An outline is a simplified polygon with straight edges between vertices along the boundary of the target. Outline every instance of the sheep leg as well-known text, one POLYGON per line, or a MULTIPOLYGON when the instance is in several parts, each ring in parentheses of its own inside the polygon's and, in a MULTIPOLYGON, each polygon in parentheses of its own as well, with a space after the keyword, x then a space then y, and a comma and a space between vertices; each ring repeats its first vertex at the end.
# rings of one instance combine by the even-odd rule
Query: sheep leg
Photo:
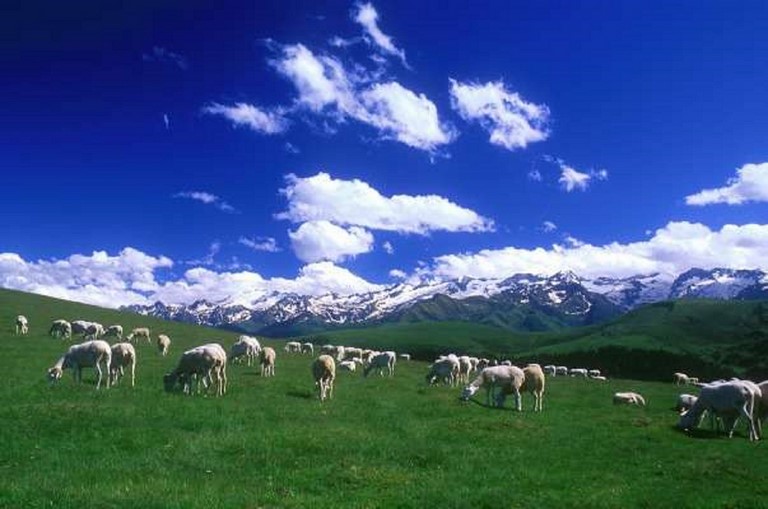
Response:
POLYGON ((522 411, 521 401, 521 397, 519 389, 515 388, 514 391, 515 403, 515 407, 518 412, 522 411))

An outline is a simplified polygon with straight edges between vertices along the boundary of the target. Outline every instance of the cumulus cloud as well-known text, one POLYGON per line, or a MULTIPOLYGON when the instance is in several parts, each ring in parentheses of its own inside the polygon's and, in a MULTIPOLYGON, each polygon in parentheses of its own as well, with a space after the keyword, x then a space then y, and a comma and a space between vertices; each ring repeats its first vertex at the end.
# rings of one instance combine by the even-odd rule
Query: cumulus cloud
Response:
POLYGON ((281 251, 277 244, 276 239, 269 237, 263 237, 249 238, 242 236, 238 239, 238 243, 247 247, 255 251, 259 251, 275 253, 281 251))
POLYGON ((588 173, 581 172, 559 160, 558 163, 561 170, 561 174, 558 180, 561 186, 566 192, 570 192, 574 190, 586 190, 593 180, 606 180, 608 177, 608 172, 604 169, 591 171, 588 173))
POLYGON ((749 202, 768 202, 768 163, 761 163, 757 164, 749 163, 736 170, 736 176, 729 179, 726 185, 720 188, 706 189, 686 197, 686 204, 696 206, 717 204, 740 205, 749 202))
POLYGON ((431 231, 466 232, 479 232, 492 231, 494 227, 493 221, 483 217, 471 210, 460 206, 443 197, 435 195, 395 195, 387 198, 367 183, 357 179, 350 180, 334 179, 329 174, 322 172, 304 179, 290 173, 286 178, 287 186, 280 191, 288 199, 288 210, 276 216, 280 219, 286 219, 296 223, 307 221, 329 221, 339 225, 353 225, 375 230, 382 230, 425 235, 431 231))
POLYGON ((233 106, 228 106, 217 103, 212 103, 201 110, 207 114, 221 116, 231 121, 235 127, 246 127, 255 132, 266 134, 278 134, 287 130, 289 121, 285 118, 283 109, 277 109, 273 111, 267 111, 246 103, 237 103, 233 106))
POLYGON ((768 248, 768 224, 725 225, 719 230, 712 230, 703 224, 686 222, 671 222, 656 231, 649 239, 625 244, 615 242, 603 245, 593 245, 571 237, 562 245, 556 244, 547 249, 543 248, 527 249, 514 247, 492 250, 482 250, 474 253, 452 254, 436 257, 431 265, 417 269, 417 274, 423 277, 455 278, 464 276, 492 278, 518 273, 552 274, 567 269, 586 277, 608 276, 621 277, 658 272, 671 275, 676 275, 692 267, 708 269, 719 267, 742 268, 768 270, 768 261, 764 254, 768 248))
POLYGON ((389 241, 385 241, 382 245, 383 250, 388 254, 394 254, 394 250, 395 251, 393 246, 389 241))
POLYGON ((198 201, 207 205, 211 205, 224 212, 233 213, 237 212, 235 208, 217 196, 208 192, 198 191, 186 191, 174 194, 172 198, 183 198, 198 201))
POLYGON ((518 93, 507 90, 503 82, 473 83, 463 83, 450 78, 451 88, 451 106, 466 121, 479 123, 490 135, 490 142, 511 151, 527 147, 528 144, 545 140, 549 135, 548 123, 550 113, 547 105, 539 105, 525 101, 518 93))
POLYGON ((294 85, 298 94, 297 105, 314 113, 328 116, 337 123, 352 119, 377 129, 382 138, 396 140, 409 146, 432 153, 455 139, 455 133, 449 125, 440 121, 436 106, 423 94, 418 94, 393 81, 385 83, 372 83, 378 77, 359 67, 350 72, 337 58, 325 55, 316 55, 302 44, 280 46, 280 55, 271 61, 271 65, 294 85))
POLYGON ((150 52, 142 54, 142 60, 146 62, 158 62, 171 64, 182 70, 187 70, 189 66, 188 60, 183 55, 174 52, 162 47, 154 46, 150 52))
POLYGON ((397 48, 393 42, 391 37, 383 33, 378 24, 378 13, 371 3, 366 3, 357 5, 357 10, 353 12, 352 19, 363 27, 367 40, 371 41, 374 45, 384 53, 398 57, 406 68, 408 66, 404 50, 397 48))
POLYGON ((363 228, 355 226, 344 228, 324 220, 304 222, 296 231, 288 231, 293 250, 297 257, 304 262, 328 261, 337 262, 372 250, 374 239, 372 234, 363 228))

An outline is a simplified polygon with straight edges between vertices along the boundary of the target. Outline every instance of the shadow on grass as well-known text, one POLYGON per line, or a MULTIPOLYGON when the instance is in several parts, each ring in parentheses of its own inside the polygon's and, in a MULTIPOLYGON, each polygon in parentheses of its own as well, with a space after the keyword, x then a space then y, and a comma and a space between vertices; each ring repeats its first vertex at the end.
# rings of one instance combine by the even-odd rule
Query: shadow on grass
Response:
POLYGON ((463 403, 471 403, 476 405, 490 410, 501 411, 511 411, 513 408, 502 407, 489 405, 480 401, 475 399, 470 399, 465 401, 460 399, 459 397, 459 401, 463 403))
MULTIPOLYGON (((684 436, 699 440, 715 440, 723 438, 728 438, 726 434, 713 430, 705 430, 699 428, 687 431, 681 430, 676 426, 674 425, 669 427, 676 432, 684 436)), ((734 438, 739 435, 734 434, 734 438)))
POLYGON ((311 399, 313 398, 313 394, 309 392, 292 391, 288 391, 286 394, 287 396, 296 398, 305 399, 311 399))

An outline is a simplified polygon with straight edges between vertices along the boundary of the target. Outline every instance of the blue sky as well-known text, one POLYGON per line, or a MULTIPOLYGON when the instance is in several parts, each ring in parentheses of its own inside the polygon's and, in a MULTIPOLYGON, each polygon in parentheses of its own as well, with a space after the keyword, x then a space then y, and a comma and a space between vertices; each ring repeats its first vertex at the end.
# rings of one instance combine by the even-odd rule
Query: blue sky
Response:
POLYGON ((0 286, 113 306, 161 299, 170 302, 229 298, 243 303, 274 290, 314 294, 364 291, 399 282, 458 277, 501 277, 517 272, 549 273, 569 268, 586 277, 662 272, 673 275, 692 266, 768 269, 768 175, 766 70, 768 5, 746 1, 735 8, 727 2, 447 2, 221 2, 200 2, 134 2, 94 11, 93 3, 28 2, 0 20, 3 114, 0 124, 0 156, 5 192, 0 205, 0 286))

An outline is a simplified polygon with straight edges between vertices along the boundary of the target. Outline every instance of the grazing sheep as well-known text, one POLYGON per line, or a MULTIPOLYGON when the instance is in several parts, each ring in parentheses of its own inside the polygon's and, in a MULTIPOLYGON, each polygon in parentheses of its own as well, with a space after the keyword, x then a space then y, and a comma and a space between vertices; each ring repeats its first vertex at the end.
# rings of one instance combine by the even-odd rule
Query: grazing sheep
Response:
POLYGON ((265 377, 274 376, 276 353, 274 349, 270 347, 264 347, 260 354, 261 372, 261 376, 265 377))
POLYGON ((124 368, 130 368, 131 382, 131 387, 135 387, 135 377, 136 355, 135 349, 132 344, 125 342, 121 342, 111 346, 111 352, 112 360, 110 370, 111 384, 115 385, 118 380, 124 375, 124 368))
POLYGON ((588 370, 584 368, 572 368, 570 371, 570 376, 573 377, 580 377, 587 378, 588 376, 588 370))
POLYGON ((346 370, 346 371, 355 372, 356 370, 357 363, 353 360, 346 360, 339 363, 339 369, 346 370))
POLYGON ((688 394, 680 394, 678 397, 677 402, 675 406, 675 410, 681 414, 689 410, 694 405, 698 398, 694 395, 688 394))
POLYGON ((529 391, 534 397, 534 412, 541 412, 543 409, 543 399, 545 387, 545 376, 541 367, 537 364, 530 364, 523 368, 524 378, 524 382, 520 389, 522 391, 529 391))
POLYGON ((412 360, 411 359, 411 355, 407 353, 400 353, 398 357, 403 360, 408 361, 412 360))
POLYGON ((115 337, 116 339, 121 340, 123 336, 124 329, 121 325, 115 324, 117 325, 111 325, 107 327, 102 337, 115 337))
POLYGON ((48 334, 59 339, 67 339, 71 338, 72 332, 72 327, 70 323, 66 320, 62 319, 58 319, 53 321, 48 334))
POLYGON ((105 331, 103 325, 97 322, 91 322, 88 326, 86 330, 84 335, 84 339, 89 340, 93 340, 98 339, 104 336, 105 331))
POLYGON ((446 385, 454 386, 457 382, 459 367, 459 360, 454 356, 448 356, 446 357, 440 358, 431 365, 428 373, 426 376, 427 383, 431 385, 441 379, 446 385))
POLYGON ((545 365, 543 369, 544 373, 551 376, 556 376, 556 366, 554 365, 545 365))
POLYGON ((312 372, 315 380, 315 384, 318 389, 318 395, 321 402, 328 398, 332 398, 333 388, 336 372, 335 360, 330 355, 324 354, 318 357, 312 364, 312 372))
POLYGON ((157 345, 159 353, 163 356, 167 355, 171 344, 171 340, 168 335, 163 334, 159 334, 157 340, 157 345))
POLYGON ((613 395, 613 405, 622 404, 644 406, 646 405, 645 399, 639 394, 634 392, 618 392, 613 395))
POLYGON ((486 387, 486 400, 487 406, 491 406, 492 393, 498 388, 514 394, 516 410, 521 411, 521 407, 520 390, 524 383, 525 379, 525 374, 523 370, 515 366, 498 365, 485 368, 480 373, 470 384, 466 386, 462 392, 461 399, 466 401, 472 396, 482 387, 486 387))
POLYGON ((763 381, 757 385, 761 392, 759 401, 756 404, 754 415, 755 420, 758 430, 759 435, 762 436, 762 424, 768 417, 768 381, 763 381))
POLYGON ((592 377, 592 380, 601 381, 605 382, 607 379, 605 376, 601 375, 597 376, 592 377))
MULTIPOLYGON (((759 439, 758 431, 755 426, 754 419, 755 401, 762 395, 756 395, 752 386, 740 380, 732 380, 727 382, 706 384, 701 385, 699 397, 690 409, 682 414, 678 423, 678 428, 686 431, 697 427, 705 410, 712 411, 720 417, 744 416, 748 423, 750 441, 759 439)), ((732 418, 726 428, 729 432, 729 439, 733 434, 737 419, 732 418)))
POLYGON ((91 324, 91 322, 83 320, 74 320, 71 323, 72 334, 79 334, 84 335, 87 333, 88 329, 91 324))
POLYGON ((676 385, 685 385, 689 383, 689 379, 688 375, 685 374, 680 372, 677 372, 673 374, 673 383, 676 385))
POLYGON ((108 389, 110 385, 111 354, 112 352, 109 344, 102 340, 92 340, 71 346, 68 350, 48 371, 48 379, 52 383, 62 378, 63 370, 69 368, 73 369, 73 377, 75 381, 82 382, 82 368, 87 367, 94 367, 98 373, 98 377, 96 389, 99 389, 104 375, 106 375, 106 380, 105 384, 108 389), (102 372, 101 364, 105 364, 102 372))
POLYGON ((598 377, 596 376, 601 376, 601 371, 598 369, 590 369, 588 372, 588 376, 591 378, 598 377))
POLYGON ((253 361, 257 358, 261 350, 261 346, 258 340, 252 337, 245 335, 241 335, 238 340, 231 348, 230 353, 230 357, 233 363, 243 357, 245 357, 247 366, 251 366, 253 361))
POLYGON ((322 346, 319 353, 324 354, 331 355, 336 361, 340 361, 344 360, 345 350, 345 346, 336 346, 327 344, 322 346))
POLYGON ((490 360, 486 358, 483 358, 479 359, 477 364, 476 367, 476 371, 482 371, 482 370, 490 365, 490 360))
POLYGON ((383 376, 383 371, 387 370, 387 376, 393 376, 396 362, 396 354, 392 351, 386 351, 374 356, 364 370, 363 374, 366 378, 372 370, 377 369, 380 376, 383 376))
POLYGON ((284 351, 288 353, 300 353, 301 351, 301 345, 299 342, 295 341, 290 341, 285 344, 284 351))
POLYGON ((566 376, 570 373, 568 367, 564 366, 557 366, 556 369, 556 375, 559 376, 566 376))
POLYGON ((15 335, 28 335, 28 319, 23 315, 17 315, 15 323, 15 335))
POLYGON ((212 385, 214 376, 217 385, 216 393, 219 397, 226 393, 227 383, 226 370, 227 358, 225 350, 218 343, 210 343, 185 351, 182 355, 175 369, 163 377, 164 386, 166 391, 172 391, 178 381, 182 384, 182 389, 185 394, 191 394, 191 380, 196 380, 198 393, 200 392, 199 387, 201 381, 207 387, 206 382, 212 385))
POLYGON ((129 342, 133 342, 141 338, 146 338, 147 343, 151 344, 151 339, 150 332, 149 328, 145 327, 141 327, 137 328, 134 328, 131 332, 126 338, 129 342))
POLYGON ((310 342, 306 342, 301 344, 301 352, 302 354, 306 353, 312 355, 314 352, 314 345, 310 342))
POLYGON ((472 372, 472 364, 469 356, 458 356, 459 366, 458 383, 469 383, 469 377, 472 372))
POLYGON ((353 347, 344 347, 344 360, 350 360, 354 358, 362 358, 363 354, 363 350, 361 348, 353 347))

